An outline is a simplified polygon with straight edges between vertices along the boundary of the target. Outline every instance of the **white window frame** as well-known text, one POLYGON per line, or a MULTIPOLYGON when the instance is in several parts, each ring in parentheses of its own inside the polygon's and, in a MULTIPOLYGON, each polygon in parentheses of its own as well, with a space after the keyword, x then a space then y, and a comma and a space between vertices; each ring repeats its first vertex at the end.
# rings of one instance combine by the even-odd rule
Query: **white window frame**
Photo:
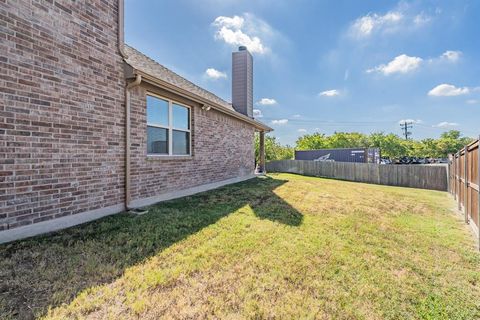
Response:
MULTIPOLYGON (((147 127, 154 127, 158 128, 167 129, 168 139, 168 154, 152 153, 147 153, 147 157, 190 157, 192 154, 192 126, 191 122, 192 118, 192 107, 183 103, 171 99, 151 92, 147 92, 146 96, 149 96, 163 100, 168 102, 168 126, 149 123, 147 120, 147 127), (187 132, 189 133, 189 137, 188 146, 189 154, 173 154, 173 130, 187 132), (179 105, 188 109, 188 129, 178 128, 173 127, 173 104, 179 105)), ((147 134, 148 136, 148 129, 147 134)), ((148 144, 147 149, 148 151, 148 144)))

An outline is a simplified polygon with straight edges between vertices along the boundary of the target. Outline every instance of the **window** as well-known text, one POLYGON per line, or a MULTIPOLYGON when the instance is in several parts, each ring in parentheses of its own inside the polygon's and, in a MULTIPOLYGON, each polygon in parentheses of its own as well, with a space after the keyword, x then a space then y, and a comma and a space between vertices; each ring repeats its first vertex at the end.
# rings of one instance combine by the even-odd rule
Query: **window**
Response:
POLYGON ((152 155, 190 155, 190 108, 172 101, 147 94, 147 154, 152 155))

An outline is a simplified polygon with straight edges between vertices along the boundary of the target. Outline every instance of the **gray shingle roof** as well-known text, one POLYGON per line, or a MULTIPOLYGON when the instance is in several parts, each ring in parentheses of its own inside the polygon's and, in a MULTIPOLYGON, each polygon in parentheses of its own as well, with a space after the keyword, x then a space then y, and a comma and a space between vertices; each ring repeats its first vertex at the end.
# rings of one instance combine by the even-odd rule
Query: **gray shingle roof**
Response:
POLYGON ((212 93, 198 86, 165 67, 137 50, 125 44, 125 51, 128 57, 125 61, 135 69, 180 88, 188 91, 212 102, 220 105, 231 110, 234 110, 231 104, 212 93))

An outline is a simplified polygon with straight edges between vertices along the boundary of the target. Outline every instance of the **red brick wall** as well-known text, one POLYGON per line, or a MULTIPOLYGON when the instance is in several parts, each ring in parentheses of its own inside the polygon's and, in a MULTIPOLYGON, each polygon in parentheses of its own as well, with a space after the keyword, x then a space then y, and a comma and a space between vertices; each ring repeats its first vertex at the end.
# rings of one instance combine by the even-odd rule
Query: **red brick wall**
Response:
POLYGON ((132 93, 132 169, 131 178, 132 184, 131 191, 133 200, 151 197, 160 194, 200 185, 253 174, 254 170, 254 152, 253 145, 254 129, 249 125, 212 109, 208 111, 202 110, 200 106, 193 102, 154 88, 143 85, 134 89, 132 93), (192 106, 192 157, 163 158, 147 157, 146 136, 146 96, 147 90, 155 90, 156 93, 192 106))
MULTIPOLYGON (((32 0, 0 0, 0 231, 56 218, 124 203, 124 86, 123 63, 117 48, 117 0, 40 1, 32 0)), ((134 89, 132 116, 132 200, 141 199, 172 191, 251 174, 254 168, 253 134, 254 130, 251 126, 212 110, 207 112, 191 101, 178 99, 192 106, 192 158, 185 159, 151 160, 146 157, 146 113, 145 86, 134 89)))
POLYGON ((117 49, 117 0, 42 1, 30 0, 0 0, 0 230, 28 224, 117 204, 123 202, 124 168, 124 84, 122 60, 117 49))

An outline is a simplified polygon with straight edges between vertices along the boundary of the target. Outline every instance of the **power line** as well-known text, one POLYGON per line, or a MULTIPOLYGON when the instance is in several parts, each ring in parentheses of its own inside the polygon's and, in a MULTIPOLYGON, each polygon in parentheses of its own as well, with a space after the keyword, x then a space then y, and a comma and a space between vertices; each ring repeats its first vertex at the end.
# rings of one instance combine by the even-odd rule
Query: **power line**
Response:
MULTIPOLYGON (((417 124, 415 124, 422 127, 422 128, 434 130, 439 131, 444 131, 444 132, 449 129, 448 128, 440 127, 431 125, 417 124)), ((457 129, 463 133, 469 134, 478 135, 478 133, 474 131, 468 130, 468 129, 466 130, 462 128, 459 128, 457 129)), ((451 129, 453 129, 452 127, 451 129)))
POLYGON ((413 122, 405 121, 402 123, 400 123, 400 126, 404 132, 405 140, 408 140, 408 137, 413 134, 412 133, 412 132, 408 130, 413 128, 413 122))
MULTIPOLYGON (((380 124, 392 124, 399 123, 396 121, 333 121, 323 120, 312 118, 307 119, 289 118, 281 118, 287 120, 292 123, 311 123, 329 127, 334 126, 334 127, 341 126, 364 127, 372 127, 376 126, 380 124)), ((404 135, 408 141, 408 137, 412 135, 412 131, 408 131, 408 129, 412 129, 413 122, 406 123, 407 125, 407 133, 405 136, 405 122, 401 122, 400 125, 402 129, 404 135)), ((437 126, 415 123, 415 125, 428 129, 439 131, 444 131, 448 128, 435 127, 437 126)), ((274 118, 268 117, 263 117, 259 120, 271 121, 280 119, 278 117, 274 118)), ((476 132, 468 130, 461 128, 460 131, 467 134, 477 134, 476 132)))
MULTIPOLYGON (((282 118, 288 120, 289 122, 316 123, 330 125, 346 124, 351 125, 370 125, 390 123, 394 123, 397 121, 331 121, 312 119, 313 118, 308 119, 286 118, 282 118)), ((278 120, 278 118, 274 118, 264 117, 263 120, 278 120)))

